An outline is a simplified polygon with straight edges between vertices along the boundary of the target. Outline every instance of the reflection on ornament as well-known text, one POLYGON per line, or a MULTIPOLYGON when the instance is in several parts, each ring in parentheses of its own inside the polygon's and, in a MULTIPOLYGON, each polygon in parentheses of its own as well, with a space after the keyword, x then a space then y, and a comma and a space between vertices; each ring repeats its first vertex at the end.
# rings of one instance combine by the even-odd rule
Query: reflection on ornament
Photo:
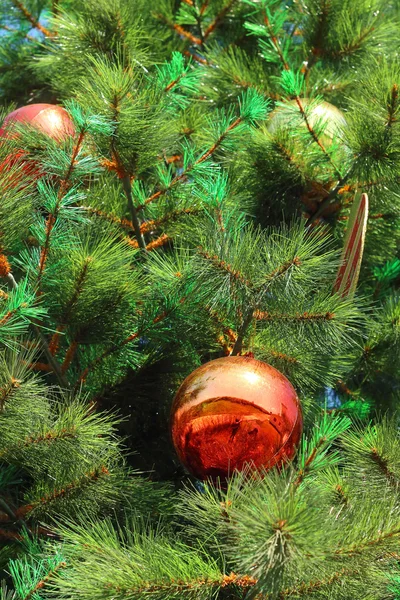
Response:
MULTIPOLYGON (((342 112, 333 105, 325 101, 317 103, 304 98, 300 98, 301 105, 305 110, 308 121, 312 128, 323 126, 323 133, 320 137, 322 143, 326 146, 332 143, 335 137, 339 135, 346 125, 346 120, 342 112), (312 102, 312 108, 307 111, 307 107, 312 102)), ((286 128, 295 127, 301 124, 307 127, 295 99, 287 103, 287 107, 283 106, 277 107, 270 115, 268 120, 267 129, 271 134, 275 134, 279 129, 286 128)))
POLYGON ((74 135, 75 131, 74 126, 66 110, 62 106, 47 104, 33 104, 19 108, 7 115, 0 130, 0 137, 11 134, 12 130, 12 123, 18 122, 26 123, 38 129, 52 138, 60 141, 74 135))
POLYGON ((171 419, 173 444, 181 461, 192 474, 200 479, 225 478, 235 471, 240 471, 248 464, 257 469, 268 469, 293 457, 302 432, 302 418, 300 404, 294 389, 286 377, 270 365, 249 357, 223 357, 202 365, 186 378, 177 393, 172 406, 171 419))

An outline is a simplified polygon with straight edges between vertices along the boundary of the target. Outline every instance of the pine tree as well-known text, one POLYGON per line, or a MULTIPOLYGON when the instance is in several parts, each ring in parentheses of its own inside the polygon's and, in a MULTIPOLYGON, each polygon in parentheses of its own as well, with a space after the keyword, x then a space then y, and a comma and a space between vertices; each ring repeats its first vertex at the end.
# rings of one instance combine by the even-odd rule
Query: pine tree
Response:
POLYGON ((0 66, 1 120, 18 106, 42 102, 64 105, 75 133, 55 139, 24 123, 5 124, 0 144, 0 528, 1 600, 194 599, 400 599, 400 451, 398 410, 400 382, 400 73, 397 57, 400 5, 397 0, 152 0, 3 0, 0 7, 0 66), (250 353, 286 374, 300 396, 305 424, 302 441, 292 462, 259 475, 249 468, 222 482, 198 482, 185 472, 171 447, 168 416, 174 394, 185 377, 208 359, 250 353), (346 298, 332 292, 355 193, 367 192, 371 204, 358 292, 346 298))

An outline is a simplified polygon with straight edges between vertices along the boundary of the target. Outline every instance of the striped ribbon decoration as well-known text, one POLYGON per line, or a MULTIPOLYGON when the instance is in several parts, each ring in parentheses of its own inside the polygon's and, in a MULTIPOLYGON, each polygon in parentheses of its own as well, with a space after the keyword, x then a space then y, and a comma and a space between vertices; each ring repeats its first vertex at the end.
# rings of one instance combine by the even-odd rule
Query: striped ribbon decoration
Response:
POLYGON ((354 199, 349 218, 348 226, 345 237, 340 266, 337 275, 333 289, 334 293, 338 293, 343 297, 354 295, 358 280, 363 253, 368 216, 368 194, 358 192, 354 199))

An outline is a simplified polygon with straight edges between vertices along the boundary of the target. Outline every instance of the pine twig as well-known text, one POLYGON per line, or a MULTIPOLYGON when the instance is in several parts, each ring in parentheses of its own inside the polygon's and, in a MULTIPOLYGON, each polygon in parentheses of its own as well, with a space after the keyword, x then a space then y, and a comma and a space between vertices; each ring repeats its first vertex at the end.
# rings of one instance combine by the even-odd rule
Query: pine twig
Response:
MULTIPOLYGON (((67 388, 69 387, 69 383, 64 376, 61 371, 60 365, 58 363, 54 358, 49 348, 47 341, 44 336, 42 332, 35 321, 31 320, 32 324, 36 334, 41 342, 43 349, 47 359, 53 370, 61 386, 67 388)), ((18 285, 13 276, 11 272, 7 276, 7 278, 10 282, 13 288, 17 290, 18 285)))
POLYGON ((31 23, 32 27, 38 30, 46 36, 49 37, 53 37, 53 33, 49 30, 42 26, 40 22, 34 17, 20 0, 11 0, 13 5, 18 9, 27 20, 31 23))
POLYGON ((59 570, 67 566, 64 561, 60 561, 52 570, 48 572, 46 576, 42 577, 41 580, 22 598, 21 596, 21 600, 30 600, 38 595, 39 591, 43 589, 53 577, 57 574, 59 570))
POLYGON ((243 341, 247 331, 253 319, 253 308, 251 308, 248 313, 244 319, 231 353, 231 356, 235 356, 240 355, 243 345, 243 341))
POLYGON ((212 23, 208 26, 204 33, 204 39, 206 40, 212 32, 216 29, 227 14, 235 3, 238 1, 236 0, 230 0, 227 5, 221 9, 221 10, 216 16, 212 23))
POLYGON ((174 177, 170 183, 163 189, 156 192, 150 196, 141 204, 136 207, 137 212, 143 210, 146 206, 166 193, 178 183, 185 179, 187 175, 192 169, 206 160, 216 151, 230 131, 236 128, 244 120, 239 116, 219 137, 214 144, 193 163, 187 167, 182 173, 174 177))
MULTIPOLYGON (((314 141, 319 147, 324 154, 331 165, 334 169, 339 178, 341 178, 341 174, 339 170, 324 146, 316 133, 310 123, 300 97, 296 94, 295 100, 305 124, 310 134, 314 141)), ((266 13, 264 15, 264 22, 274 47, 285 71, 290 71, 290 67, 284 56, 278 39, 274 34, 271 23, 266 13)))
MULTIPOLYGON (((141 332, 137 331, 130 335, 117 345, 112 346, 103 351, 103 353, 90 362, 90 363, 84 370, 79 377, 76 385, 78 385, 86 380, 88 373, 103 360, 109 356, 113 354, 132 341, 136 340, 139 336, 141 332)), ((152 324, 158 323, 164 320, 171 313, 174 307, 168 311, 164 311, 158 315, 152 320, 152 324)), ((185 298, 181 298, 179 302, 181 305, 185 300, 185 298)))
POLYGON ((131 218, 136 238, 138 244, 141 249, 146 251, 146 244, 144 240, 143 236, 141 232, 140 224, 136 208, 133 201, 131 181, 129 175, 126 174, 122 179, 122 185, 128 202, 128 206, 131 216, 131 218))

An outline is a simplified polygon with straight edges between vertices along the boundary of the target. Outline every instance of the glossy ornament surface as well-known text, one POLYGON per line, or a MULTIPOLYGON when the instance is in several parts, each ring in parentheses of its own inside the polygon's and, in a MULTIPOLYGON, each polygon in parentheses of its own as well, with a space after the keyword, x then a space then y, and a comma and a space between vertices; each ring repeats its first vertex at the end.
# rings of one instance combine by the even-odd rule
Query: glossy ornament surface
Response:
POLYGON ((202 365, 187 377, 180 387, 173 402, 171 413, 172 440, 180 460, 193 475, 200 479, 224 479, 235 470, 240 471, 248 464, 257 469, 268 469, 293 457, 302 432, 302 417, 300 404, 294 388, 285 376, 271 366, 254 358, 237 356, 217 359, 202 365))
MULTIPOLYGON (((334 139, 346 126, 346 120, 342 112, 329 102, 324 101, 315 104, 314 108, 306 112, 307 117, 310 125, 313 128, 320 124, 324 125, 323 133, 321 136, 321 142, 326 146, 332 143, 334 139)), ((306 127, 296 100, 293 100, 288 103, 289 110, 284 107, 280 106, 273 110, 269 117, 267 127, 268 131, 272 134, 276 133, 279 129, 294 126, 298 126, 300 123, 306 127)), ((305 98, 299 98, 304 109, 310 104, 310 100, 305 98)))
POLYGON ((26 123, 35 127, 52 138, 60 141, 74 135, 75 131, 74 126, 66 110, 62 106, 47 104, 33 104, 19 108, 7 115, 0 130, 0 136, 8 135, 12 135, 12 122, 26 123))

